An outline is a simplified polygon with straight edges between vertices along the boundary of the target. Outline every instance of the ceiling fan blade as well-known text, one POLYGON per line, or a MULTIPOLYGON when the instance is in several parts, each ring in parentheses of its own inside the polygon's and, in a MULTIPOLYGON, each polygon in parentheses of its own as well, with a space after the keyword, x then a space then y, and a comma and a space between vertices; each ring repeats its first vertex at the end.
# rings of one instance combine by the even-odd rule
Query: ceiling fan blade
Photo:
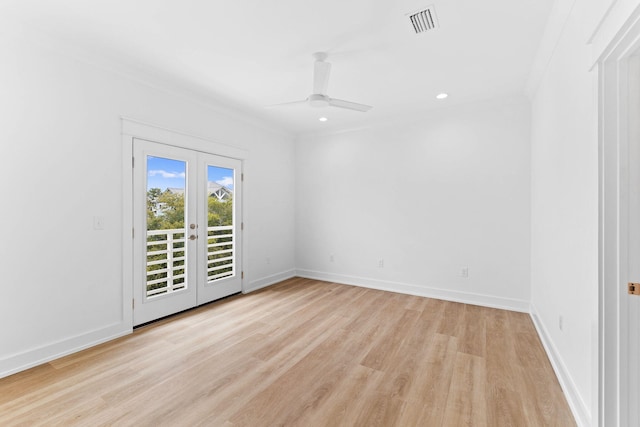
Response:
POLYGON ((321 61, 314 61, 314 72, 313 93, 326 95, 330 73, 331 68, 331 64, 327 62, 321 61))
POLYGON ((308 98, 304 100, 296 101, 283 103, 275 104, 266 106, 265 108, 269 108, 284 107, 290 106, 303 105, 308 103, 308 98))
POLYGON ((331 106, 348 109, 362 112, 366 112, 373 108, 372 106, 342 100, 331 98, 329 98, 329 105, 331 106))

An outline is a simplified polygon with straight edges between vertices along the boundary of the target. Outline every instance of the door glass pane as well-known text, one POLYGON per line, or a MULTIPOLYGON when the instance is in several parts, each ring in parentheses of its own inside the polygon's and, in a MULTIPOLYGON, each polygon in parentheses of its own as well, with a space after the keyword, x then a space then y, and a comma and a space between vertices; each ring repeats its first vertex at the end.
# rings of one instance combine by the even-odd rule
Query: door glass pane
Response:
POLYGON ((233 219, 234 170, 215 166, 208 165, 207 172, 207 198, 208 202, 207 247, 207 281, 210 282, 235 275, 235 269, 234 258, 235 252, 233 219))
POLYGON ((177 160, 151 156, 147 156, 147 250, 146 257, 147 263, 146 272, 147 276, 146 289, 147 298, 166 294, 185 289, 187 285, 185 271, 186 250, 185 246, 186 224, 185 216, 186 162, 177 160))

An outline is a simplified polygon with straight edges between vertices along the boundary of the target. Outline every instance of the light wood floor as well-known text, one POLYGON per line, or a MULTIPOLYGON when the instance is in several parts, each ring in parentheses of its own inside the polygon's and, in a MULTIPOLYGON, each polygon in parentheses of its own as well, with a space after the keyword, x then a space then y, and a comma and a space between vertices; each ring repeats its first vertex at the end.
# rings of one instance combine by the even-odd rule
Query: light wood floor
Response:
POLYGON ((138 329, 131 335, 0 380, 0 426, 24 425, 245 426, 575 426, 573 418, 529 317, 524 314, 297 278, 248 295, 233 297, 138 329))

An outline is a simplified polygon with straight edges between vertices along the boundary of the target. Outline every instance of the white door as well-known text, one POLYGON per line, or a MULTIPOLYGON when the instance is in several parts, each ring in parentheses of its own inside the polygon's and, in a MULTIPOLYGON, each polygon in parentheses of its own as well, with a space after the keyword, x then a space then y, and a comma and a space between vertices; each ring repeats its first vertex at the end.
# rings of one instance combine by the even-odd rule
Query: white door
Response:
POLYGON ((198 181, 201 185, 198 196, 200 203, 197 222, 199 226, 198 251, 198 276, 197 299, 198 305, 212 301, 241 291, 242 277, 240 266, 242 222, 240 218, 242 195, 241 163, 239 160, 206 154, 198 152, 199 170, 199 177, 198 181))
POLYGON ((239 233, 241 198, 240 161, 134 138, 133 190, 134 194, 134 325, 145 323, 241 291, 240 257, 241 253, 239 233))

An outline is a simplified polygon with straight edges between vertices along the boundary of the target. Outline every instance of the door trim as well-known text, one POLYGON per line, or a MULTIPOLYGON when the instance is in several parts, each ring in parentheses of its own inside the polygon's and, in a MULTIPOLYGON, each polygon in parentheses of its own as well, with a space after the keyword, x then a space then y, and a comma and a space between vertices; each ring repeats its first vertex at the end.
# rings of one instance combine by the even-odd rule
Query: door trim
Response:
POLYGON ((151 141, 202 152, 215 155, 243 160, 247 160, 249 156, 248 150, 221 143, 202 137, 170 129, 138 120, 125 117, 121 117, 122 125, 122 132, 123 136, 136 137, 140 139, 146 139, 151 141))
MULTIPOLYGON (((241 161, 243 172, 249 156, 248 150, 217 142, 187 133, 173 130, 154 124, 126 117, 121 117, 122 135, 122 203, 123 207, 122 222, 122 313, 123 323, 133 329, 133 302, 134 268, 133 256, 134 250, 133 232, 134 226, 133 179, 133 142, 135 138, 197 151, 218 156, 233 158, 241 161)), ((242 263, 240 270, 246 273, 248 269, 248 254, 246 233, 242 232, 240 236, 242 247, 241 259, 242 263)), ((243 184, 242 204, 243 208, 239 215, 239 221, 244 222, 246 231, 246 202, 247 188, 245 180, 243 184)), ((242 292, 245 293, 247 280, 243 279, 241 285, 242 292)))
POLYGON ((598 62, 599 82, 599 211, 598 344, 598 398, 593 417, 594 425, 626 425, 629 404, 625 398, 628 387, 628 316, 626 286, 626 279, 628 268, 628 208, 627 195, 629 190, 628 179, 628 80, 627 75, 630 58, 640 50, 640 19, 637 15, 627 23, 609 45, 598 62))

